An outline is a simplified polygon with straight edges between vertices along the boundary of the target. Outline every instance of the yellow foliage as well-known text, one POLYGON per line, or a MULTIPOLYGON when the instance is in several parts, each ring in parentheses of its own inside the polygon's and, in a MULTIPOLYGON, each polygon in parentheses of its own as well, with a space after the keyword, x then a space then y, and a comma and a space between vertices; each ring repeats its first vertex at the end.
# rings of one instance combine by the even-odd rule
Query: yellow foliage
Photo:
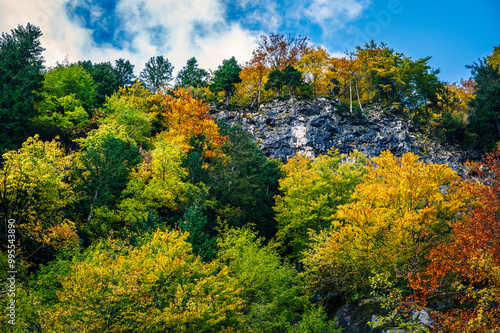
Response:
POLYGON ((206 157, 218 156, 222 156, 221 148, 225 141, 225 137, 221 137, 218 131, 218 127, 213 118, 210 114, 208 106, 202 101, 195 98, 188 92, 183 89, 179 88, 173 91, 173 96, 159 93, 155 95, 160 106, 162 122, 166 130, 160 133, 160 137, 170 140, 174 140, 181 143, 182 147, 187 151, 193 148, 190 144, 190 139, 196 137, 203 136, 205 139, 202 147, 206 157))
POLYGON ((470 197, 459 177, 448 166, 421 162, 418 156, 408 152, 399 159, 387 151, 372 159, 371 170, 365 177, 364 182, 358 185, 353 195, 353 202, 340 206, 333 222, 331 230, 315 237, 316 246, 309 253, 306 261, 312 272, 322 283, 329 283, 352 292, 363 285, 368 285, 367 276, 389 272, 393 278, 406 278, 407 274, 418 269, 424 257, 427 245, 448 233, 452 220, 467 207, 470 197))
POLYGON ((7 152, 3 156, 5 162, 0 173, 0 202, 3 208, 2 212, 6 219, 15 219, 17 224, 23 232, 28 233, 32 227, 39 224, 43 229, 62 223, 63 217, 61 209, 75 199, 73 189, 66 181, 69 174, 73 156, 65 156, 64 150, 57 141, 46 142, 40 141, 38 136, 28 138, 19 150, 7 152))
POLYGON ((62 289, 58 294, 59 302, 53 308, 42 310, 42 326, 48 332, 65 332, 69 331, 86 332, 200 332, 223 331, 236 326, 243 302, 239 295, 240 290, 235 279, 228 276, 227 268, 219 266, 215 263, 204 264, 192 254, 191 247, 185 240, 188 235, 175 231, 157 231, 147 243, 136 248, 125 246, 114 241, 91 250, 83 261, 74 263, 71 274, 62 280, 62 289))

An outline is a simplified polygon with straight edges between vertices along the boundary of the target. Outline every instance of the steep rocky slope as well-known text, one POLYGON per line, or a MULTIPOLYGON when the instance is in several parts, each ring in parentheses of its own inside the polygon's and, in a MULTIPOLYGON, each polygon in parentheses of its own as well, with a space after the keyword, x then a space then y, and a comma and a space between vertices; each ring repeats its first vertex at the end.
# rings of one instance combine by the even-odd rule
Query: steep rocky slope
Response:
POLYGON ((260 110, 251 112, 235 111, 222 111, 212 110, 218 119, 223 119, 230 123, 239 123, 246 130, 252 133, 254 140, 263 150, 267 156, 285 161, 296 154, 303 154, 312 157, 327 153, 330 148, 336 148, 341 153, 347 153, 355 149, 371 156, 379 155, 381 151, 389 150, 398 157, 409 151, 420 155, 424 161, 450 165, 454 169, 461 173, 463 169, 463 163, 467 157, 464 153, 451 147, 444 147, 427 139, 424 135, 419 134, 410 124, 394 114, 390 110, 374 107, 359 116, 339 112, 339 101, 321 98, 315 100, 301 101, 294 98, 286 100, 269 102, 261 105, 260 110))

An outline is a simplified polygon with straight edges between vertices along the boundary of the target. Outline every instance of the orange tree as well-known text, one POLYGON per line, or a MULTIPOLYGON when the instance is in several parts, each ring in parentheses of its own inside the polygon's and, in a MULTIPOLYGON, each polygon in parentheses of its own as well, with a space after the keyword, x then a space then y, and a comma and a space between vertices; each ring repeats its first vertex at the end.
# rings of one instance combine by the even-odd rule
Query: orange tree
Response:
POLYGON ((175 142, 180 142, 186 151, 190 151, 194 147, 190 144, 191 138, 203 137, 203 151, 206 158, 221 154, 221 146, 225 143, 225 138, 221 136, 218 131, 218 127, 213 118, 210 114, 208 105, 201 100, 197 99, 187 91, 179 87, 170 94, 163 94, 159 93, 154 96, 158 103, 163 126, 166 129, 158 136, 171 140, 175 137, 175 142))
POLYGON ((472 209, 453 225, 453 233, 443 242, 432 248, 428 257, 429 262, 423 271, 418 274, 410 275, 411 287, 420 292, 419 304, 433 307, 437 304, 453 304, 444 310, 433 312, 437 323, 435 327, 437 332, 492 332, 500 327, 500 219, 498 213, 500 209, 500 144, 497 144, 497 150, 493 153, 486 156, 483 162, 477 165, 476 170, 481 183, 469 186, 469 192, 476 197, 477 201, 472 209))

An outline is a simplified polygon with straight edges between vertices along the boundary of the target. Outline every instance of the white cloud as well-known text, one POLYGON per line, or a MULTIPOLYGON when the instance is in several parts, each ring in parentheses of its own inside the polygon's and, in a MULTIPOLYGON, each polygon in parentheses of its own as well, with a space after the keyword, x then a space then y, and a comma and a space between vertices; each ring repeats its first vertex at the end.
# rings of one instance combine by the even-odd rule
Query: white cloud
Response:
MULTIPOLYGON (((150 56, 163 55, 171 61, 177 70, 181 69, 190 57, 195 56, 205 68, 216 69, 223 59, 235 56, 237 60, 242 62, 248 60, 255 45, 256 34, 246 30, 236 23, 228 23, 223 20, 224 9, 218 0, 187 0, 183 1, 163 0, 120 0, 117 4, 116 11, 122 23, 121 29, 133 39, 122 50, 109 45, 97 45, 92 38, 92 31, 84 28, 77 22, 69 20, 64 7, 70 0, 27 0, 0 4, 0 30, 8 33, 19 24, 23 25, 30 22, 40 27, 43 33, 42 46, 47 49, 43 54, 49 67, 69 57, 70 62, 89 59, 95 62, 110 61, 120 58, 129 59, 136 67, 136 72, 140 71, 150 56), (152 40, 150 30, 159 27, 165 32, 164 37, 160 35, 160 41, 152 40)), ((92 19, 105 19, 105 15, 98 6, 89 5, 88 9, 92 10, 92 19)))
POLYGON ((338 28, 342 27, 345 23, 357 19, 370 4, 370 0, 313 0, 310 4, 305 7, 304 13, 307 18, 325 27, 338 28))
POLYGON ((135 66, 137 75, 151 56, 163 55, 173 63, 176 71, 181 69, 190 57, 195 56, 203 68, 215 70, 222 60, 235 56, 240 63, 250 59, 257 37, 264 33, 279 32, 284 33, 298 31, 303 34, 298 25, 299 21, 304 20, 317 24, 323 28, 323 32, 334 30, 347 22, 357 19, 369 5, 369 0, 302 0, 283 5, 277 1, 237 0, 234 4, 243 21, 237 22, 227 19, 227 0, 117 0, 115 12, 120 25, 118 30, 127 36, 120 49, 111 45, 96 44, 92 36, 93 31, 87 29, 74 17, 69 19, 66 10, 67 6, 83 3, 91 13, 91 20, 101 22, 110 19, 96 1, 60 0, 29 0, 7 1, 0 2, 0 31, 9 32, 19 24, 30 22, 40 27, 44 35, 41 39, 48 66, 52 66, 61 61, 67 56, 71 62, 79 60, 91 60, 95 62, 110 61, 120 58, 129 59, 135 66), (288 27, 289 30, 279 30, 288 27))

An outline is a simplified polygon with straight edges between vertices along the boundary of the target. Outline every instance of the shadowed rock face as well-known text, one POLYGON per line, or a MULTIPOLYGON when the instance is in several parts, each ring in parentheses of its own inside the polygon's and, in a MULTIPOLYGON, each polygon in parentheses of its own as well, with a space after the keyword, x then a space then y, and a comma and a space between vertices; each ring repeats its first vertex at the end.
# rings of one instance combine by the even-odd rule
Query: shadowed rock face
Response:
POLYGON ((266 104, 262 104, 258 112, 250 113, 239 111, 215 111, 217 119, 223 119, 230 123, 239 123, 246 130, 252 133, 254 141, 259 145, 267 156, 285 161, 296 154, 303 154, 309 157, 315 157, 321 154, 326 154, 331 148, 338 149, 340 153, 348 153, 354 150, 358 150, 371 157, 379 155, 382 151, 389 150, 396 156, 400 156, 407 152, 411 152, 420 155, 424 161, 449 165, 460 173, 463 169, 464 154, 450 148, 444 148, 437 144, 431 142, 418 133, 411 133, 417 131, 407 122, 397 117, 389 111, 374 106, 361 116, 341 114, 338 110, 339 101, 323 98, 307 101, 299 101, 293 98, 283 101, 273 101, 266 104))

